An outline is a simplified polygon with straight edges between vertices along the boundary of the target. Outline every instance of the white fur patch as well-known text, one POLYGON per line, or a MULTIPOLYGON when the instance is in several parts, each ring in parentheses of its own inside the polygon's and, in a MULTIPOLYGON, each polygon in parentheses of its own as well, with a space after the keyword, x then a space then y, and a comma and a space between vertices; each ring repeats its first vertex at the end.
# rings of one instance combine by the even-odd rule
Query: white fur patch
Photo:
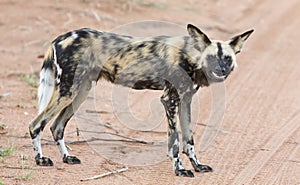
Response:
POLYGON ((181 161, 180 161, 179 157, 175 157, 177 158, 173 158, 174 168, 175 170, 177 166, 178 168, 178 170, 184 170, 184 168, 181 161))
POLYGON ((60 82, 61 75, 62 73, 62 69, 57 62, 57 58, 55 46, 54 45, 52 46, 54 55, 53 57, 54 59, 54 64, 56 67, 57 71, 57 75, 55 79, 56 80, 56 84, 59 84, 60 82))
POLYGON ((37 134, 37 136, 32 140, 33 144, 34 150, 36 153, 36 155, 39 154, 40 158, 43 157, 42 151, 40 137, 41 139, 41 133, 37 134))
MULTIPOLYGON (((168 152, 168 156, 171 158, 173 158, 173 148, 172 146, 168 152)), ((173 147, 175 145, 176 147, 177 145, 179 149, 179 143, 177 139, 176 138, 173 144, 173 147)))
MULTIPOLYGON (((178 153, 178 157, 174 157, 173 154, 173 148, 172 146, 168 153, 169 157, 171 157, 173 162, 173 168, 175 169, 184 170, 184 168, 181 161, 179 157, 179 155, 178 153)), ((175 139, 174 144, 173 142, 173 146, 177 146, 179 149, 179 143, 178 139, 175 139)))
POLYGON ((199 160, 197 158, 195 153, 194 146, 189 144, 186 145, 187 149, 187 153, 189 158, 190 158, 197 163, 200 164, 199 160))
POLYGON ((38 97, 39 109, 39 113, 41 113, 45 108, 48 104, 52 96, 54 89, 54 85, 53 72, 51 69, 47 69, 43 68, 40 73, 40 84, 38 90, 38 97))
POLYGON ((78 38, 78 34, 74 31, 72 31, 72 36, 74 40, 78 38))
POLYGON ((62 139, 57 141, 58 146, 62 157, 67 156, 69 156, 65 143, 64 138, 62 138, 62 139))

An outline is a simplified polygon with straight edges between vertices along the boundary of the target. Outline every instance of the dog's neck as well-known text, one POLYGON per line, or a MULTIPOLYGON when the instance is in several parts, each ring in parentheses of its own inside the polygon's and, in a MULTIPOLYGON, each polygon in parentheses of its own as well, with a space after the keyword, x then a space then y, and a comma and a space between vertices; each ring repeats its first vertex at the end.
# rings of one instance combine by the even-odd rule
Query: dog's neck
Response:
POLYGON ((205 74, 201 68, 200 69, 196 69, 194 72, 194 83, 200 87, 210 86, 209 85, 209 83, 205 74))

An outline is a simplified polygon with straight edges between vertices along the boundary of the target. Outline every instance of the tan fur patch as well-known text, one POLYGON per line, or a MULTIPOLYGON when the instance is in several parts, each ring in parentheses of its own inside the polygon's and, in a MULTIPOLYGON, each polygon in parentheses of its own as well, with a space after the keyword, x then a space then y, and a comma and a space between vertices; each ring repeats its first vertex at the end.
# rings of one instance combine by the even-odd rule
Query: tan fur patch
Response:
POLYGON ((49 47, 48 48, 48 49, 45 54, 44 56, 44 60, 50 59, 53 58, 53 51, 51 46, 49 47))
POLYGON ((63 50, 64 49, 68 46, 72 45, 72 44, 74 41, 75 40, 73 36, 70 36, 65 39, 59 42, 59 46, 60 44, 63 50))

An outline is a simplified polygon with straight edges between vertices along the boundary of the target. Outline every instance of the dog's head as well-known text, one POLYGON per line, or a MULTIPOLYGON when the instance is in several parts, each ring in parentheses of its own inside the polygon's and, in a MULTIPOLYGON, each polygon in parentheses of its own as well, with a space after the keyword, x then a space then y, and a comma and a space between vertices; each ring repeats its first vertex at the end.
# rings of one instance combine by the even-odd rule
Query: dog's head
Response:
POLYGON ((198 67, 202 69, 206 76, 208 81, 213 82, 221 82, 225 80, 231 72, 237 67, 236 58, 236 54, 240 52, 244 43, 246 40, 254 30, 250 30, 242 34, 238 35, 234 37, 228 41, 210 40, 207 35, 206 35, 198 28, 190 24, 187 27, 187 29, 189 34, 192 39, 192 43, 196 49, 201 52, 201 56, 199 61, 197 61, 198 67))

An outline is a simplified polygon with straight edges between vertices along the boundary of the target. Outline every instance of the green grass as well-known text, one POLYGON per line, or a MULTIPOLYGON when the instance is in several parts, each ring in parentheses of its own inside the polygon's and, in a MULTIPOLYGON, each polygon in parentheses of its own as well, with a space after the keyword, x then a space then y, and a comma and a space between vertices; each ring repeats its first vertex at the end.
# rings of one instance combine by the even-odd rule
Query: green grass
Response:
POLYGON ((38 87, 38 83, 39 84, 37 76, 33 74, 20 74, 19 77, 20 80, 24 82, 28 85, 32 87, 38 87))
POLYGON ((21 169, 26 169, 28 164, 28 163, 23 161, 21 165, 21 169))
POLYGON ((30 90, 31 98, 31 99, 36 100, 37 98, 37 90, 36 89, 32 89, 30 90))
MULTIPOLYGON (((0 130, 5 130, 8 126, 5 124, 1 124, 0 126, 0 130)), ((0 185, 1 185, 1 184, 0 183, 0 185)))
POLYGON ((131 1, 139 5, 146 7, 158 9, 166 9, 167 5, 164 3, 151 2, 147 2, 143 0, 133 0, 131 1))
POLYGON ((30 173, 27 173, 24 177, 25 180, 29 180, 31 178, 32 174, 32 172, 28 172, 30 173))
POLYGON ((22 102, 18 103, 17 106, 18 108, 22 108, 22 109, 26 108, 26 105, 22 102))
POLYGON ((10 156, 13 152, 14 150, 13 146, 10 146, 9 148, 2 150, 0 150, 0 157, 10 156))
POLYGON ((23 180, 27 180, 26 181, 30 179, 32 176, 32 171, 23 175, 20 175, 17 179, 23 180))
POLYGON ((30 169, 29 169, 28 164, 29 163, 25 161, 29 158, 27 157, 29 156, 22 154, 20 156, 22 162, 21 165, 22 174, 16 175, 15 174, 15 179, 23 180, 27 181, 28 180, 32 177, 33 173, 34 172, 30 169), (30 170, 29 173, 27 170, 30 170))
MULTIPOLYGON (((39 83, 38 75, 34 73, 32 74, 20 74, 18 75, 19 79, 29 86, 32 87, 30 90, 31 99, 36 100, 37 98, 37 90, 36 88, 38 87, 39 83)), ((21 103, 17 107, 24 108, 21 103)))

